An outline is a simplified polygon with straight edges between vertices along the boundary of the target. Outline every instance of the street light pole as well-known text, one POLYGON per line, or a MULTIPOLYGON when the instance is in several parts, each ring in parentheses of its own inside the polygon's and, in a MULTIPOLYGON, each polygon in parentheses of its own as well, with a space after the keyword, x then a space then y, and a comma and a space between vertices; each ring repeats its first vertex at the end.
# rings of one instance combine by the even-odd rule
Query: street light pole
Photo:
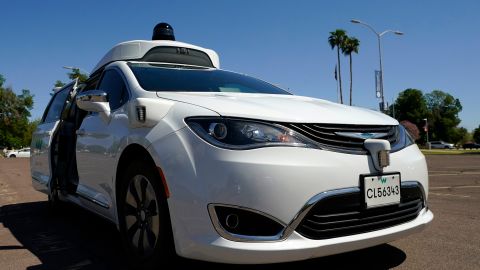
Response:
POLYGON ((428 123, 428 119, 426 118, 422 119, 425 121, 425 125, 426 137, 426 142, 429 149, 430 149, 429 138, 429 132, 428 123))
POLYGON ((380 92, 381 104, 380 109, 382 112, 386 112, 385 105, 385 101, 383 83, 383 71, 382 56, 381 41, 381 37, 386 34, 391 32, 397 35, 403 35, 404 33, 399 31, 389 30, 383 31, 382 33, 378 33, 373 27, 368 24, 358 20, 352 19, 351 22, 353 23, 360 24, 368 28, 377 36, 378 44, 379 59, 380 77, 380 92))
POLYGON ((381 105, 380 109, 383 113, 385 110, 385 102, 384 95, 383 76, 383 66, 382 61, 381 42, 381 35, 380 35, 375 31, 378 41, 379 60, 380 76, 380 89, 381 101, 381 105))

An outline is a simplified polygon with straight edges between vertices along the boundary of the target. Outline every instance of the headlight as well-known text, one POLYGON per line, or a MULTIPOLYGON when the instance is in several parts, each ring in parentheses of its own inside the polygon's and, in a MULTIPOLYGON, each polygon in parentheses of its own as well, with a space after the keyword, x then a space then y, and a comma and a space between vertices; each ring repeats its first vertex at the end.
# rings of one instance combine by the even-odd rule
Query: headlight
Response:
POLYGON ((215 117, 192 117, 185 120, 188 126, 198 135, 206 141, 218 147, 230 149, 235 149, 239 150, 275 146, 287 146, 313 148, 318 148, 315 142, 296 132, 281 125, 251 120, 215 117))

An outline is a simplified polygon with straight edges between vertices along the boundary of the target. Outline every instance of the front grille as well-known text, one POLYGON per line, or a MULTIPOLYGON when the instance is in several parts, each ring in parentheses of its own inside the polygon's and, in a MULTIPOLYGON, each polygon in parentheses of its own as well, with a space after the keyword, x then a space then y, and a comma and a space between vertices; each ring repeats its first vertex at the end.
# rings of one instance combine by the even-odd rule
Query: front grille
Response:
POLYGON ((344 236, 362 233, 386 228, 410 221, 416 218, 421 210, 424 206, 424 201, 422 189, 419 185, 402 185, 401 190, 401 203, 397 205, 386 206, 368 209, 365 208, 362 193, 358 191, 347 193, 334 195, 324 198, 315 204, 303 219, 297 228, 296 231, 305 237, 317 240, 344 236))
POLYGON ((365 139, 349 137, 341 134, 342 133, 355 133, 364 134, 373 133, 371 134, 385 133, 385 136, 376 137, 376 139, 384 139, 389 141, 392 146, 398 141, 399 137, 398 126, 362 125, 354 125, 332 124, 310 124, 290 123, 286 123, 285 126, 309 138, 319 144, 320 146, 329 150, 352 153, 359 154, 365 154, 366 150, 362 147, 365 139))

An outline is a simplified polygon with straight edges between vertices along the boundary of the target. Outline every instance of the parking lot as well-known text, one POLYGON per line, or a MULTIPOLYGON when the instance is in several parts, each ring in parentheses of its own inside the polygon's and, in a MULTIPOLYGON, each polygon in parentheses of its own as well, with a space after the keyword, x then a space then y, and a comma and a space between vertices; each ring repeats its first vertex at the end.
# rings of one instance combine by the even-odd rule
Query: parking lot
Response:
MULTIPOLYGON (((0 269, 125 269, 119 238, 114 226, 105 220, 76 207, 70 207, 69 211, 60 216, 49 214, 47 207, 46 196, 33 190, 31 184, 28 159, 0 159, 0 269)), ((480 154, 473 155, 433 155, 427 156, 430 173, 430 185, 429 206, 435 214, 435 219, 425 231, 391 243, 363 250, 300 262, 288 263, 286 267, 300 269, 341 269, 350 268, 391 269, 480 269, 480 154)), ((225 265, 208 263, 183 259, 179 259, 178 266, 223 269, 225 265)), ((279 265, 264 265, 262 266, 248 266, 248 269, 277 269, 279 265)), ((246 266, 229 266, 229 268, 244 269, 246 266)))

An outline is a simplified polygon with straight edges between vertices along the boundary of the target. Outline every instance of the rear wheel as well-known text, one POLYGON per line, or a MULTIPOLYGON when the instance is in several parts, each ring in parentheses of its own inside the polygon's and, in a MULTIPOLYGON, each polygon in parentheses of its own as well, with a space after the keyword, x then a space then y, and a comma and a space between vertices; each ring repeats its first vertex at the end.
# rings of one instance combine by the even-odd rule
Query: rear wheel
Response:
POLYGON ((149 269, 153 268, 160 263, 173 259, 173 245, 170 222, 167 203, 159 177, 152 166, 145 165, 145 162, 132 162, 123 177, 117 200, 118 206, 120 229, 123 243, 127 251, 130 263, 136 268, 149 269))
POLYGON ((17 155, 13 154, 8 157, 12 158, 16 158, 16 156, 17 155))

